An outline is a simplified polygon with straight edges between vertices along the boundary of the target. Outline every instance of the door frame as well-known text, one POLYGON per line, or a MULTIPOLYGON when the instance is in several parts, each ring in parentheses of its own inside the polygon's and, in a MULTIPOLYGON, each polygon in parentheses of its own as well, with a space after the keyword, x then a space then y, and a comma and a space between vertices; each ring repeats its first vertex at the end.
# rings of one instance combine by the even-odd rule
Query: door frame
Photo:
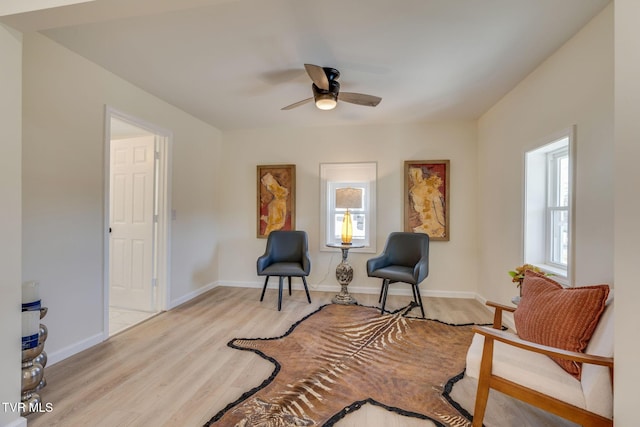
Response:
POLYGON ((103 341, 109 337, 109 306, 110 282, 109 278, 110 246, 109 230, 110 224, 110 185, 111 163, 110 155, 111 133, 111 119, 114 118, 132 125, 155 135, 157 155, 159 159, 157 164, 156 179, 157 184, 155 202, 157 206, 158 217, 154 241, 154 249, 153 274, 156 281, 154 288, 155 307, 158 312, 167 310, 170 302, 171 218, 171 165, 173 138, 172 132, 107 105, 105 105, 105 127, 104 131, 105 139, 104 146, 105 150, 104 197, 104 230, 103 234, 104 248, 103 273, 103 297, 104 301, 103 315, 103 341))

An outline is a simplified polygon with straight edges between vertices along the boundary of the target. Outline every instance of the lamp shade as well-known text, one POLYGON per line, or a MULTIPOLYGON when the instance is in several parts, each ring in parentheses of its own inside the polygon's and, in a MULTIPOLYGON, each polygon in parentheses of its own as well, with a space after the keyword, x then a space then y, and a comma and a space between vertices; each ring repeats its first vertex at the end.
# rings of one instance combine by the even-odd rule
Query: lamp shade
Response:
POLYGON ((349 209, 362 209, 362 196, 363 192, 362 188, 350 188, 340 188, 336 190, 336 199, 335 204, 336 208, 349 209))

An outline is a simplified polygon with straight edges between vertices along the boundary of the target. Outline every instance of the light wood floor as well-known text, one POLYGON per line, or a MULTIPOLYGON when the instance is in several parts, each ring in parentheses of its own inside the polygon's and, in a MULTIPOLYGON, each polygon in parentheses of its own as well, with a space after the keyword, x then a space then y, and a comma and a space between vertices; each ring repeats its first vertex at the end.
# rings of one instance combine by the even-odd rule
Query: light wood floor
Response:
MULTIPOLYGON (((284 295, 281 313, 277 311, 277 292, 268 289, 264 302, 259 301, 260 289, 219 287, 181 306, 152 318, 138 326, 111 337, 103 343, 45 369, 45 375, 48 385, 40 392, 43 402, 51 402, 52 412, 32 414, 27 417, 29 427, 122 426, 201 426, 229 403, 234 401, 244 392, 260 384, 273 370, 273 365, 254 354, 231 349, 226 345, 232 338, 273 337, 284 334, 293 323, 331 300, 335 293, 311 292, 313 304, 308 304, 303 291, 294 291, 292 296, 284 295)), ((491 322, 491 314, 478 301, 461 299, 423 298, 427 317, 450 323, 491 322)), ((390 427, 433 426, 431 422, 400 416, 371 405, 367 405, 338 422, 338 426, 381 426, 390 427)), ((388 296, 387 309, 401 308, 410 301, 410 297, 388 296)), ((377 306, 377 295, 355 295, 361 305, 377 306)))

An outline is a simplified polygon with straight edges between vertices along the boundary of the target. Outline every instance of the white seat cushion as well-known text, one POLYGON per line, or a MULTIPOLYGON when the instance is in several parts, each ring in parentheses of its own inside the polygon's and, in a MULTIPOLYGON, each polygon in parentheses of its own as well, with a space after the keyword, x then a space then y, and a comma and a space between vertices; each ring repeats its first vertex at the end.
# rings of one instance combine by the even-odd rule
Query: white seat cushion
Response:
MULTIPOLYGON (((581 383, 586 402, 587 408, 591 411, 609 418, 613 417, 613 390, 610 372, 607 367, 585 364, 584 363, 582 371, 581 383)), ((605 310, 586 350, 586 353, 596 355, 608 357, 613 357, 614 343, 614 309, 612 301, 605 310)))
MULTIPOLYGON (((493 374, 566 402, 581 408, 587 408, 580 381, 565 371, 549 357, 495 341, 494 348, 493 374)), ((483 349, 484 339, 483 335, 475 334, 467 356, 466 375, 477 379, 479 375, 480 365, 483 349)))

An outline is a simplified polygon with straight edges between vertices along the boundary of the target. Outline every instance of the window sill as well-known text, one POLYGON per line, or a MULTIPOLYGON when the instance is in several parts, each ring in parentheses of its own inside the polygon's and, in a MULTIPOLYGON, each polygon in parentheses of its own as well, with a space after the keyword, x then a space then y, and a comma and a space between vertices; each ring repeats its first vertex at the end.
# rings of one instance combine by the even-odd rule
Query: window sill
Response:
POLYGON ((545 273, 550 274, 552 279, 565 287, 569 287, 570 285, 569 279, 568 279, 566 270, 549 265, 543 264, 536 264, 536 266, 543 270, 545 273))

